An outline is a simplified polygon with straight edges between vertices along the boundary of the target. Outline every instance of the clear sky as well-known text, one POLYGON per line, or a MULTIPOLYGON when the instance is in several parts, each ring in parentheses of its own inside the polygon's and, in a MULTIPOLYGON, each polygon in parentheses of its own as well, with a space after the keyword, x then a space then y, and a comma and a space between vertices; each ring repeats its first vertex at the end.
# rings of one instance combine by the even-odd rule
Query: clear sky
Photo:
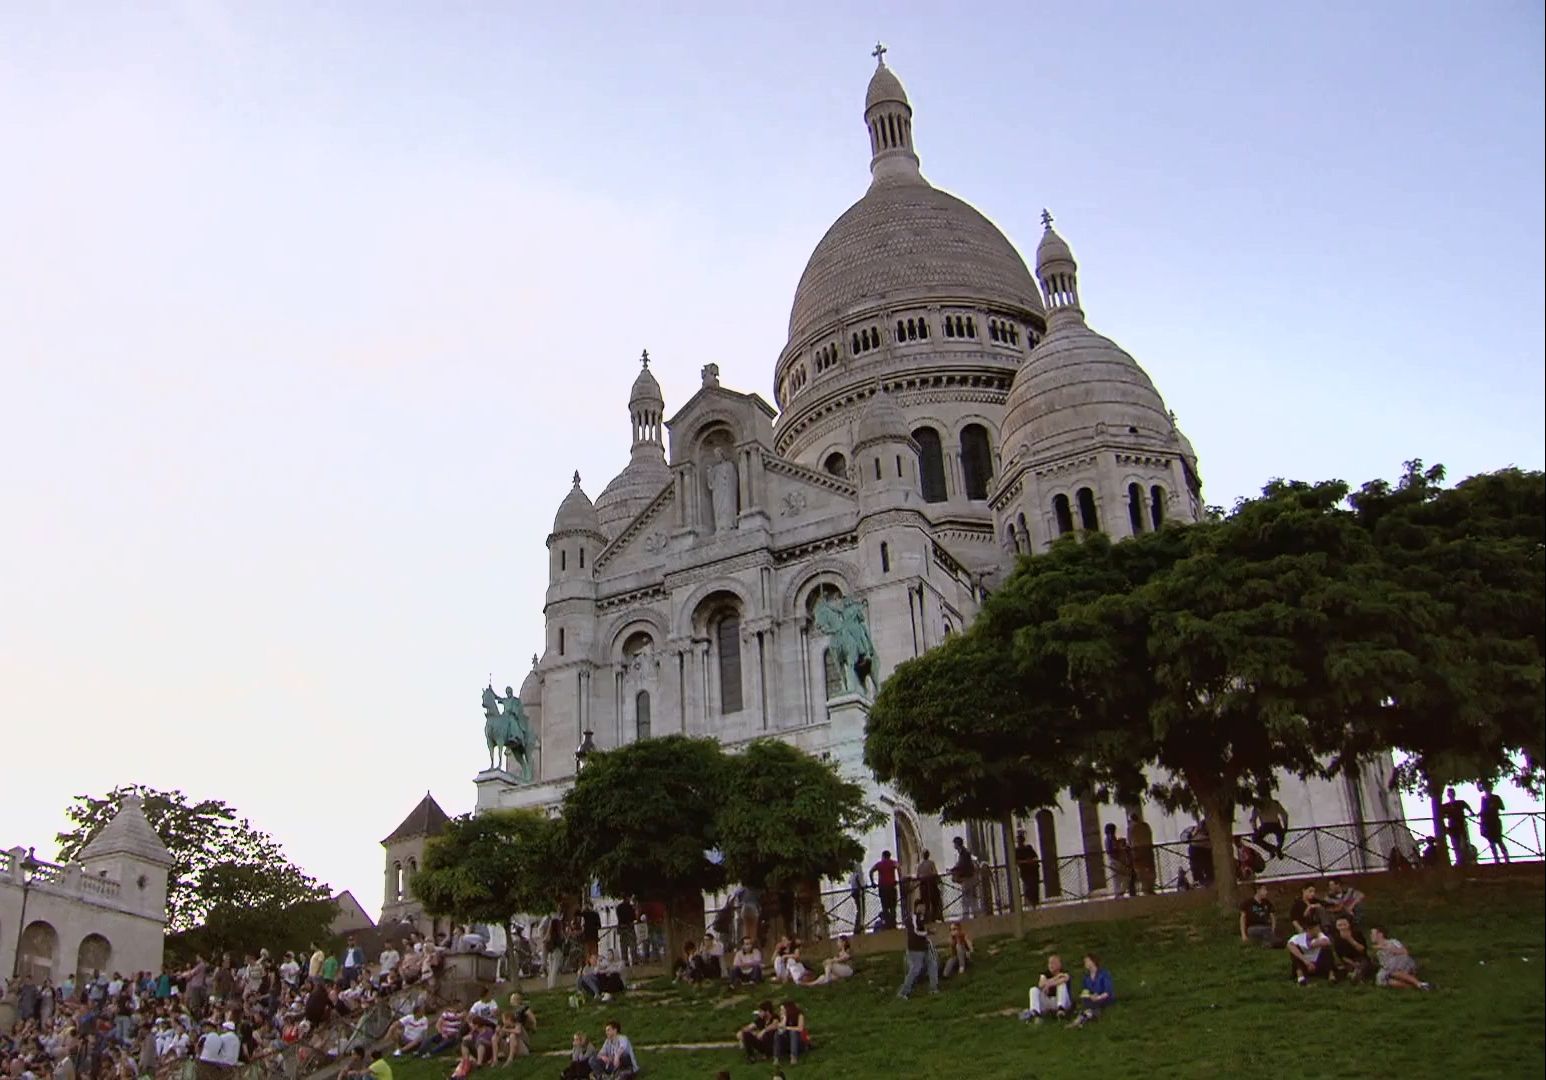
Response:
POLYGON ((810 249, 868 182, 862 100, 877 36, 911 95, 924 174, 985 211, 1027 253, 1046 205, 1077 254, 1088 318, 1144 363, 1200 452, 1208 501, 1227 504, 1274 476, 1368 480, 1417 455, 1463 474, 1543 461, 1543 17, 1540 3, 818 4, 712 4, 184 3, 3 5, 0 13, 0 413, 0 762, 0 845, 35 844, 47 855, 69 796, 134 780, 226 798, 279 838, 304 867, 379 908, 382 839, 428 788, 452 814, 470 809, 483 750, 478 692, 487 678, 519 684, 541 639, 546 533, 575 468, 593 497, 627 460, 626 392, 646 346, 674 410, 713 360, 729 386, 770 394, 794 287, 810 249))

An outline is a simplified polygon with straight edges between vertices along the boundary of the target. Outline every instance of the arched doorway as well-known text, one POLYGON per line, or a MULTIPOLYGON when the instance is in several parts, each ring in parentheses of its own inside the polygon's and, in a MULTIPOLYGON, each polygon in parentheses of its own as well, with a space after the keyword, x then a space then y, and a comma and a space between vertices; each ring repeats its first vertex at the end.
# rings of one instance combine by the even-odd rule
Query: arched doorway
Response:
POLYGON ((903 886, 899 897, 903 914, 911 909, 916 889, 913 878, 922 853, 921 841, 915 824, 905 812, 899 809, 893 812, 893 831, 897 862, 899 863, 903 886))
POLYGON ((92 933, 83 938, 79 946, 76 965, 76 977, 77 985, 83 985, 97 974, 110 974, 110 964, 112 953, 111 943, 102 934, 92 933))
POLYGON ((57 966, 58 935, 50 923, 38 919, 28 925, 20 938, 18 967, 21 974, 31 974, 36 982, 45 977, 58 978, 57 966))

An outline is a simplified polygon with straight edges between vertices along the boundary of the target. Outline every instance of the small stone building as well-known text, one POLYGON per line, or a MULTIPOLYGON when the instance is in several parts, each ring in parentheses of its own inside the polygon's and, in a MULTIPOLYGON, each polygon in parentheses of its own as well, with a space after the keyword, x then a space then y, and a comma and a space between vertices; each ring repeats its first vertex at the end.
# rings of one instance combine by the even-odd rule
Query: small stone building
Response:
POLYGON ((385 857, 385 879, 384 898, 379 925, 384 927, 393 923, 410 923, 422 932, 432 936, 442 929, 442 921, 426 918, 422 906, 412 894, 410 882, 413 874, 418 871, 427 841, 441 831, 450 818, 427 791, 424 797, 382 843, 385 857))
POLYGON ((170 854, 145 817, 139 797, 126 796, 118 813, 83 850, 78 861, 64 866, 35 859, 30 848, 15 847, 0 855, 0 961, 7 971, 61 983, 66 976, 88 977, 94 972, 159 971, 162 964, 170 854))

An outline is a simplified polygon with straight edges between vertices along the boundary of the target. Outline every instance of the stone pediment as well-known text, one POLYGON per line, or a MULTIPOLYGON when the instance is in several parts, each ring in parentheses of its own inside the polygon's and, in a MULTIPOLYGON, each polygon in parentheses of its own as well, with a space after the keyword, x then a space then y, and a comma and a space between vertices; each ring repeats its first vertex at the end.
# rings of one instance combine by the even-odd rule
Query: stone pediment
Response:
POLYGON ((665 555, 672 527, 670 508, 675 499, 676 483, 670 482, 630 521, 619 531, 617 535, 595 558, 595 567, 598 572, 621 560, 651 563, 662 561, 665 555))
POLYGON ((776 532, 803 525, 808 521, 828 516, 836 512, 847 513, 855 509, 858 495, 856 487, 851 481, 769 454, 763 454, 763 471, 766 478, 765 508, 776 532))

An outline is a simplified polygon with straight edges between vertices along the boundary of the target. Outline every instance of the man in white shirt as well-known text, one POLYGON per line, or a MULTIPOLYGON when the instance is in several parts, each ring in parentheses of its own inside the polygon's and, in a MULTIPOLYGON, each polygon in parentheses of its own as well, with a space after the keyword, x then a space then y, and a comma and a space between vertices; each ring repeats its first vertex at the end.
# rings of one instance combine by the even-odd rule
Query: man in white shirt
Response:
POLYGON ((401 959, 400 953, 389 943, 379 956, 379 964, 382 977, 395 972, 401 959))
MULTIPOLYGON (((401 1056, 415 1053, 420 1050, 429 1031, 430 1021, 426 1013, 422 1000, 408 1013, 399 1018, 393 1026, 398 1034, 399 1045, 393 1056, 401 1056)), ((387 1034, 388 1040, 392 1037, 393 1031, 389 1030, 387 1034)))
POLYGON ((233 1022, 226 1020, 219 1031, 211 1030, 200 1039, 198 1061, 203 1065, 211 1065, 219 1067, 233 1067, 238 1064, 240 1049, 240 1042, 233 1022))
POLYGON ((499 1018, 499 1006, 494 997, 492 989, 486 987, 481 997, 469 1007, 469 1013, 491 1024, 497 1025, 499 1018))
POLYGON ((299 979, 300 967, 293 952, 286 952, 283 961, 279 967, 279 972, 282 980, 287 986, 294 987, 298 984, 299 979))
POLYGON ((1071 974, 1063 969, 1060 955, 1052 954, 1047 957, 1047 969, 1038 976, 1037 985, 1029 990, 1029 1008, 1020 1016, 1024 1020, 1041 1022, 1044 1016, 1054 1014, 1060 1020, 1073 1012, 1070 987, 1071 974))
POLYGON ((1300 986, 1307 985, 1310 977, 1325 977, 1332 982, 1337 981, 1333 960, 1332 942, 1318 926, 1313 926, 1289 938, 1286 948, 1290 956, 1293 976, 1300 986))

